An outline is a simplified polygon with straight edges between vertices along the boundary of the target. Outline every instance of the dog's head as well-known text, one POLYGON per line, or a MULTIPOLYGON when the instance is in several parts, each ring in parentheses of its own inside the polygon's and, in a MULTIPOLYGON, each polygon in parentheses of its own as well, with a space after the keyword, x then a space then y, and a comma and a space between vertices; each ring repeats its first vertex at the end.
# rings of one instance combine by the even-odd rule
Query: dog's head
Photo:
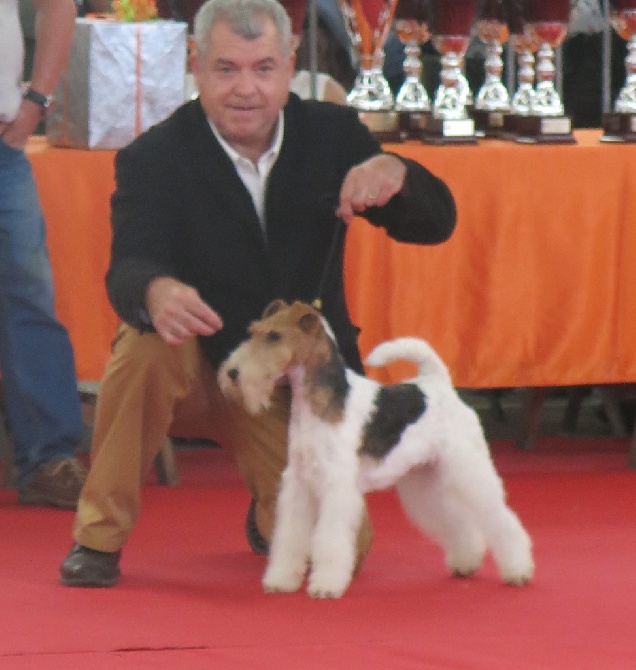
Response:
POLYGON ((237 347, 219 368, 218 378, 220 387, 225 396, 231 399, 242 401, 248 411, 255 414, 269 406, 272 393, 278 381, 293 368, 310 365, 329 353, 329 338, 326 333, 323 319, 315 307, 298 301, 288 305, 284 300, 276 300, 266 307, 260 320, 252 322, 248 329, 250 337, 237 347))

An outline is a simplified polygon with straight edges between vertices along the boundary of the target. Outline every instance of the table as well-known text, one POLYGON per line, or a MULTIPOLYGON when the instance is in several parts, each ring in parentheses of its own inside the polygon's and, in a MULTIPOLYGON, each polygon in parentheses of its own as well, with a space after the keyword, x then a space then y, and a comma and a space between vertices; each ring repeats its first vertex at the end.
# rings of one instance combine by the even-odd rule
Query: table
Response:
MULTIPOLYGON (((387 149, 421 162, 447 181, 458 202, 458 227, 450 241, 437 247, 415 247, 394 242, 359 219, 350 226, 347 243, 346 268, 347 294, 353 318, 363 329, 360 342, 363 355, 378 341, 400 335, 416 335, 428 339, 448 363, 458 388, 484 388, 636 382, 636 146, 600 144, 600 130, 576 131, 577 145, 528 146, 487 139, 474 146, 427 146, 414 143, 387 145, 387 149)), ((100 379, 117 321, 107 301, 103 281, 108 262, 110 236, 108 199, 113 189, 113 153, 48 147, 45 138, 32 138, 28 147, 47 222, 49 248, 53 267, 58 315, 68 328, 73 343, 80 381, 100 379)), ((409 370, 402 364, 395 364, 376 376, 385 381, 395 380, 409 370)))

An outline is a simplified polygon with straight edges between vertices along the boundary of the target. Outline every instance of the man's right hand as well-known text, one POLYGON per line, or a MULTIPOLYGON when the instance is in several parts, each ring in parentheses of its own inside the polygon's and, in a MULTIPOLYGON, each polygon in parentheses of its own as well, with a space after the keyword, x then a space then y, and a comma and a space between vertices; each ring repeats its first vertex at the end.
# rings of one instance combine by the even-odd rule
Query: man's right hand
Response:
POLYGON ((176 345, 181 344, 190 338, 199 335, 211 336, 223 327, 223 323, 219 315, 206 304, 200 297, 196 289, 171 277, 159 277, 152 280, 147 287, 146 296, 146 307, 151 320, 157 332, 167 343, 176 345))

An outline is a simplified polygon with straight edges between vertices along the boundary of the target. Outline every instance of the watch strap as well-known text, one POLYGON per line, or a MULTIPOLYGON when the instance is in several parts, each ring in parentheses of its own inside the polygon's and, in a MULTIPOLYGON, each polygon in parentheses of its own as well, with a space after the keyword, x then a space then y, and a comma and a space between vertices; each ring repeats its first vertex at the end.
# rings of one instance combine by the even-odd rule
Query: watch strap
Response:
POLYGON ((37 91, 32 88, 28 88, 24 95, 24 98, 38 105, 44 109, 44 111, 48 109, 52 101, 53 97, 52 95, 45 95, 37 91))

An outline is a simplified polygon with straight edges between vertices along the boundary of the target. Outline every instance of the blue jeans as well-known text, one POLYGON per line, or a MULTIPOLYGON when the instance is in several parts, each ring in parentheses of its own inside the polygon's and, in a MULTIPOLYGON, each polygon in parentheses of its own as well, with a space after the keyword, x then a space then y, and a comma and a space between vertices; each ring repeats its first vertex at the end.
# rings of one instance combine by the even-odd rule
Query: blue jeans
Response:
POLYGON ((82 417, 72 348, 67 332, 55 317, 52 275, 46 244, 45 225, 30 164, 24 152, 10 147, 0 140, 0 369, 5 393, 6 409, 13 438, 19 488, 28 482, 40 467, 54 460, 73 456, 82 436, 82 417))

